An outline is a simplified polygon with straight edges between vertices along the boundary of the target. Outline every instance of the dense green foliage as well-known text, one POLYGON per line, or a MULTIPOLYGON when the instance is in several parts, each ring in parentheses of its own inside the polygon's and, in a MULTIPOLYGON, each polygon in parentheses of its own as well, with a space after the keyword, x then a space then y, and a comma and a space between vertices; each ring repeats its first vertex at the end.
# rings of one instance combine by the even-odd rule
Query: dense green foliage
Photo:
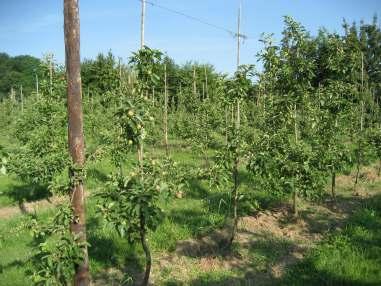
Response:
POLYGON ((35 90, 35 75, 41 73, 39 68, 40 64, 40 60, 34 57, 28 55, 12 57, 5 53, 0 53, 0 100, 6 98, 10 93, 13 87, 15 94, 17 91, 18 99, 20 95, 19 93, 21 85, 25 94, 29 94, 35 90))
MULTIPOLYGON (((0 119, 6 127, 0 131, 11 137, 14 143, 0 148, 1 173, 16 176, 26 184, 38 184, 55 194, 68 194, 68 189, 80 180, 84 180, 86 171, 97 172, 88 165, 107 162, 112 166, 102 176, 101 182, 96 182, 100 214, 116 233, 132 245, 141 245, 146 257, 146 284, 151 266, 151 252, 146 237, 165 227, 177 214, 166 212, 162 206, 191 194, 198 183, 201 197, 204 186, 213 194, 213 198, 202 198, 208 208, 218 207, 211 220, 214 224, 231 223, 230 218, 234 218, 234 229, 238 228, 238 217, 264 207, 255 196, 259 193, 266 193, 268 197, 286 201, 292 198, 293 214, 298 215, 299 203, 303 200, 314 202, 321 200, 326 194, 325 186, 331 181, 331 195, 334 200, 336 174, 349 171, 354 166, 357 172, 353 190, 355 194, 361 166, 381 159, 380 95, 381 30, 376 24, 344 25, 344 35, 321 30, 316 37, 310 35, 301 24, 286 16, 281 42, 276 43, 268 36, 263 37, 264 48, 257 56, 263 67, 262 72, 255 72, 253 65, 241 66, 232 77, 217 73, 212 66, 194 63, 178 66, 169 56, 147 46, 134 53, 126 65, 118 60, 110 53, 82 62, 83 92, 87 166, 81 170, 71 164, 67 150, 67 125, 64 69, 47 58, 41 61, 30 58, 10 58, 5 55, 0 56, 3 66, 0 70, 12 74, 13 64, 20 74, 2 78, 0 93, 2 98, 0 119), (199 165, 178 164, 172 157, 172 144, 192 151, 199 165), (12 86, 23 84, 27 97, 20 99, 7 96, 12 86), (38 69, 39 96, 32 96, 34 69, 38 69), (68 170, 77 176, 69 182, 68 170), (166 148, 165 156, 160 150, 164 144, 166 148), (168 131, 169 143, 165 140, 168 131)), ((35 266, 32 276, 36 284, 66 284, 70 279, 75 263, 80 260, 80 246, 68 230, 72 213, 65 203, 49 225, 35 219, 32 225, 38 247, 35 258, 41 262, 35 266)), ((357 222, 345 232, 323 244, 308 260, 311 265, 324 269, 323 255, 330 252, 331 244, 344 246, 358 243, 342 236, 356 236, 357 222)), ((154 242, 164 245, 174 244, 163 239, 154 242)), ((351 248, 338 256, 354 255, 351 248)), ((359 216, 378 217, 370 211, 359 216)))

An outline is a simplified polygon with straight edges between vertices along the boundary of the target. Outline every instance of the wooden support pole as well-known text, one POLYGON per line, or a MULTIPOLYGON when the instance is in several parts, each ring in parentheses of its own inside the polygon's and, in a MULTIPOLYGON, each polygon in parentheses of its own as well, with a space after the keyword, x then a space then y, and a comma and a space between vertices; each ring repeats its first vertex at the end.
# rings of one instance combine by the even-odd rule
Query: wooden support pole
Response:
MULTIPOLYGON (((65 43, 67 90, 68 128, 68 137, 69 149, 73 164, 80 168, 84 168, 85 160, 83 125, 82 98, 80 63, 80 25, 78 0, 64 0, 64 27, 65 43)), ((83 178, 80 178, 72 187, 70 196, 73 213, 73 220, 70 227, 72 233, 78 237, 81 242, 86 242, 85 194, 83 178)), ((86 286, 90 285, 90 281, 87 246, 83 246, 83 260, 75 266, 74 286, 86 286)), ((70 177, 79 176, 70 170, 70 177)))

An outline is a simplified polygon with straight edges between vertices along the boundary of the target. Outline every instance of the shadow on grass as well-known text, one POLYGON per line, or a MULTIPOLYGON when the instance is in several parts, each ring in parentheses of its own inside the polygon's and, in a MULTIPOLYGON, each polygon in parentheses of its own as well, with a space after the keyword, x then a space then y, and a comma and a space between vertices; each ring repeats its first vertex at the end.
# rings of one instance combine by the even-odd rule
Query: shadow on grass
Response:
POLYGON ((205 186, 203 186, 201 182, 196 178, 191 178, 189 179, 188 180, 188 185, 189 187, 187 191, 186 192, 187 197, 198 199, 206 198, 208 196, 209 192, 205 186))
MULTIPOLYGON (((328 237, 313 250, 309 254, 305 260, 289 269, 288 274, 278 283, 281 285, 349 285, 372 286, 381 285, 381 248, 379 247, 381 244, 381 194, 370 198, 362 199, 349 217, 343 230, 331 233, 328 237)), ((337 207, 345 206, 343 211, 347 211, 347 207, 353 204, 345 204, 349 198, 341 198, 338 203, 337 207)))
POLYGON ((104 183, 108 181, 108 177, 106 173, 99 170, 100 169, 94 168, 89 168, 87 171, 87 175, 89 179, 92 179, 98 182, 100 182, 104 183))
MULTIPOLYGON (((298 259, 289 254, 291 250, 298 247, 290 241, 275 238, 271 233, 257 234, 248 241, 240 243, 240 250, 234 246, 229 252, 223 251, 219 248, 215 248, 215 252, 207 254, 211 260, 220 257, 224 262, 224 268, 216 271, 207 271, 203 272, 195 279, 184 284, 177 281, 168 281, 163 285, 213 285, 224 285, 228 286, 235 285, 275 285, 274 282, 278 280, 274 275, 272 268, 283 264, 285 260, 298 259), (241 251, 247 251, 246 258, 243 260, 241 251)), ((205 257, 205 254, 200 254, 200 257, 205 257)))
POLYGON ((26 262, 22 260, 18 259, 15 260, 5 265, 0 264, 0 274, 9 269, 17 267, 22 267, 24 266, 26 262))
MULTIPOLYGON (((229 263, 231 271, 220 270, 201 273, 198 278, 185 284, 180 281, 170 280, 163 285, 312 285, 348 285, 371 286, 381 285, 381 230, 381 194, 367 198, 356 198, 338 197, 334 211, 347 215, 338 220, 334 217, 328 217, 323 214, 314 215, 310 209, 301 214, 311 232, 329 232, 328 236, 314 248, 308 252, 306 258, 302 259, 303 248, 289 240, 275 237, 270 233, 250 233, 250 239, 240 243, 240 249, 246 249, 249 258, 243 259, 238 258, 230 259, 229 253, 223 252, 215 243, 216 239, 210 236, 211 246, 207 249, 193 241, 187 245, 189 249, 201 249, 190 253, 184 252, 179 254, 197 258, 207 257, 211 259, 223 256, 225 266, 229 263), (342 226, 342 230, 334 230, 338 225, 342 226)), ((198 243, 206 243, 201 239, 198 243)))
POLYGON ((144 266, 139 258, 142 254, 142 251, 133 245, 129 244, 126 238, 121 238, 114 230, 110 229, 100 231, 102 227, 100 218, 93 217, 88 220, 87 226, 88 230, 89 256, 92 261, 96 262, 98 268, 93 278, 97 281, 97 285, 131 285, 127 283, 129 277, 136 281, 141 280, 141 273, 143 272, 144 266))
POLYGON ((52 196, 51 192, 48 191, 47 186, 45 186, 34 184, 24 184, 19 186, 17 185, 11 185, 9 191, 8 189, 5 193, 4 191, 4 195, 8 197, 14 202, 18 203, 18 204, 23 212, 23 203, 28 202, 32 202, 45 199, 50 200, 48 199, 52 196))

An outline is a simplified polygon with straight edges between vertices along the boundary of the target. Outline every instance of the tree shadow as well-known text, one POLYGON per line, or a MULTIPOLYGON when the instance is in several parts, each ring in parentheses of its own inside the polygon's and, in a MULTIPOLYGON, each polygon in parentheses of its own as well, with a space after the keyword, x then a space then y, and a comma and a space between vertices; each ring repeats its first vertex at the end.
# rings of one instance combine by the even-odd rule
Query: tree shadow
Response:
POLYGON ((140 258, 143 252, 135 246, 129 243, 126 238, 121 238, 114 229, 108 228, 104 231, 100 231, 103 226, 99 217, 91 217, 88 221, 87 227, 88 231, 89 257, 101 267, 100 271, 93 275, 95 285, 131 285, 131 280, 127 279, 132 277, 132 281, 140 281, 144 266, 140 258))
POLYGON ((17 259, 5 265, 0 264, 0 274, 9 269, 16 267, 23 267, 25 264, 27 262, 20 259, 17 259))
POLYGON ((203 186, 201 182, 196 178, 189 178, 187 181, 188 188, 186 192, 187 197, 189 197, 195 199, 200 199, 204 198, 208 196, 209 192, 205 186, 203 186))
MULTIPOLYGON (((207 239, 183 241, 177 248, 177 254, 195 258, 201 258, 206 257, 210 258, 221 257, 224 261, 224 266, 228 263, 230 271, 226 271, 225 267, 223 271, 204 272, 186 285, 333 285, 351 285, 370 286, 381 285, 381 276, 374 273, 372 277, 362 276, 361 271, 357 273, 357 277, 345 272, 335 271, 342 267, 338 265, 325 266, 324 262, 315 261, 316 255, 313 249, 307 252, 305 259, 306 246, 301 245, 296 241, 292 241, 281 237, 277 237, 272 233, 259 233, 254 230, 247 233, 246 238, 251 238, 245 241, 238 241, 241 250, 246 248, 249 258, 242 260, 233 252, 222 251, 219 242, 220 238, 209 232, 207 239)), ((346 237, 350 237, 348 249, 352 248, 355 254, 360 251, 362 259, 373 265, 373 272, 377 269, 380 263, 381 251, 377 245, 381 245, 381 218, 378 214, 381 210, 381 195, 366 198, 357 198, 339 197, 334 211, 344 214, 340 219, 334 216, 330 218, 326 213, 318 214, 314 213, 312 209, 308 209, 301 213, 301 219, 305 220, 308 232, 329 233, 318 246, 325 242, 328 246, 327 254, 323 251, 323 256, 330 253, 334 256, 340 251, 343 258, 341 264, 352 258, 346 258, 348 248, 343 247, 343 241, 339 238, 336 246, 331 247, 330 237, 342 234, 346 237), (343 227, 337 229, 338 225, 343 227)), ((169 280, 163 285, 185 285, 175 280, 169 280)), ((285 226, 293 222, 287 219, 282 222, 285 226)))
POLYGON ((104 183, 108 181, 108 177, 106 173, 101 171, 98 169, 94 167, 95 168, 90 168, 87 170, 87 174, 88 178, 91 178, 99 182, 100 182, 104 183))
MULTIPOLYGON (((275 238, 269 233, 256 233, 252 239, 242 242, 236 242, 235 245, 239 244, 241 249, 246 249, 248 257, 244 259, 238 249, 234 247, 228 251, 221 251, 221 248, 214 248, 215 252, 203 253, 197 257, 205 257, 209 256, 212 259, 218 257, 224 260, 224 269, 212 272, 207 271, 203 272, 195 279, 185 285, 227 285, 274 285, 275 278, 272 268, 279 264, 282 265, 284 261, 292 259, 298 260, 289 252, 297 247, 293 242, 275 238), (230 271, 225 271, 227 266, 230 271)), ((170 280, 163 285, 182 285, 170 280)))
POLYGON ((18 203, 18 204, 22 211, 24 211, 24 203, 33 202, 45 199, 49 200, 52 195, 52 193, 48 190, 47 186, 44 186, 36 184, 24 184, 19 186, 15 185, 11 186, 9 190, 3 193, 7 196, 14 202, 18 203))

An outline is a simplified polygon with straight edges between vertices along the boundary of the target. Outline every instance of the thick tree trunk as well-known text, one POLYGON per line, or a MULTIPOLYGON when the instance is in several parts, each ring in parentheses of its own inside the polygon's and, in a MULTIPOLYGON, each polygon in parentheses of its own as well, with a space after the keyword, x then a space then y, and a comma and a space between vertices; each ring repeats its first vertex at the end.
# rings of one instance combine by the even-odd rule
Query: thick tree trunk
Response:
MULTIPOLYGON (((80 167, 84 166, 85 157, 84 148, 83 121, 80 64, 80 33, 78 0, 64 0, 64 25, 65 41, 66 63, 67 89, 68 125, 68 132, 69 150, 74 164, 80 167)), ((86 242, 85 196, 84 195, 84 188, 82 180, 78 180, 71 190, 71 202, 73 210, 74 218, 71 224, 70 228, 73 234, 79 237, 81 242, 86 242)), ((90 284, 87 247, 83 248, 84 253, 83 260, 80 264, 76 265, 74 281, 74 285, 82 286, 86 286, 90 284)), ((76 176, 72 171, 69 176, 76 176)))

